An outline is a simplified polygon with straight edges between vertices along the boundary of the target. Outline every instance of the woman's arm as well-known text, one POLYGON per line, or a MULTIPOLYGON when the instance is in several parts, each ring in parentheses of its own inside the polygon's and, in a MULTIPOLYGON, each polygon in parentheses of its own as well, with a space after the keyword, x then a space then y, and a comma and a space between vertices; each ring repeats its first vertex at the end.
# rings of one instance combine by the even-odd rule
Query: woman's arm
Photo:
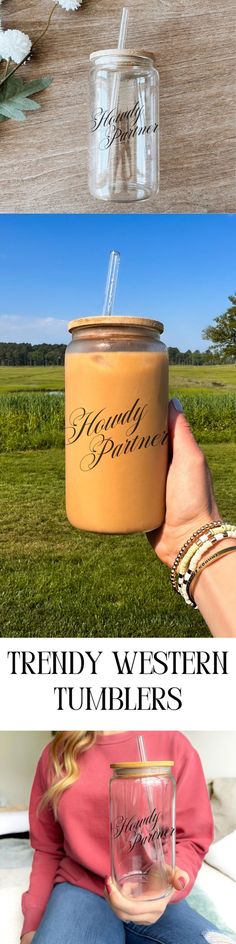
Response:
POLYGON ((189 884, 187 889, 174 895, 173 901, 177 901, 184 897, 188 894, 193 886, 205 856, 213 839, 214 827, 208 791, 200 759, 198 754, 183 735, 178 735, 175 769, 177 773, 176 831, 176 867, 187 870, 189 877, 189 884))
POLYGON ((54 884, 58 866, 64 854, 63 841, 63 836, 60 826, 55 820, 52 810, 48 806, 40 811, 40 802, 48 784, 47 778, 48 768, 48 748, 46 748, 38 764, 30 798, 30 829, 31 843, 35 851, 34 855, 29 888, 22 898, 22 908, 24 916, 24 923, 22 933, 24 944, 28 944, 27 937, 25 942, 24 936, 37 930, 54 884))
MULTIPOLYGON (((196 530, 207 523, 220 518, 214 495, 210 472, 203 453, 196 442, 178 400, 170 402, 169 413, 169 429, 171 452, 171 459, 167 478, 165 522, 162 527, 148 536, 150 541, 160 560, 171 567, 180 549, 196 530)), ((220 558, 202 571, 190 589, 200 611, 213 635, 228 636, 236 636, 236 621, 235 617, 236 607, 236 553, 232 552, 225 557, 220 558)), ((220 543, 219 548, 235 545, 236 541, 226 539, 220 543)))
MULTIPOLYGON (((211 565, 206 567, 193 583, 191 593, 198 608, 205 620, 213 636, 221 636, 236 637, 236 594, 235 590, 236 580, 236 551, 219 558, 211 565)), ((220 548, 227 547, 235 548, 236 544, 236 539, 226 539, 220 543, 220 548)))

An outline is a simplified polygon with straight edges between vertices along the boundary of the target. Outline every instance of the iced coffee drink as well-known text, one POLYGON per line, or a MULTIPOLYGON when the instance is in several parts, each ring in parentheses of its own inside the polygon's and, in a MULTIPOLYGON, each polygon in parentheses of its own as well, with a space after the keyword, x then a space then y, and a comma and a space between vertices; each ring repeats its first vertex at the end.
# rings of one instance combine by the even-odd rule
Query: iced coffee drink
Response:
POLYGON ((66 352, 66 506, 69 522, 77 528, 104 533, 123 533, 149 531, 161 525, 165 512, 165 489, 168 455, 167 413, 168 409, 168 358, 166 349, 159 339, 163 326, 149 319, 102 317, 91 319, 82 319, 69 325, 73 339, 66 352))

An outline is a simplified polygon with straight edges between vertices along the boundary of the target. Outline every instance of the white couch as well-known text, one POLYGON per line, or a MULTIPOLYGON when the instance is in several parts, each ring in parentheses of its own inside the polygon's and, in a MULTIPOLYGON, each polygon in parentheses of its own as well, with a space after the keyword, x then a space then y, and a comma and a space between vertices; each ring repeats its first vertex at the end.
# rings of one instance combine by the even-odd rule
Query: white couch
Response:
MULTIPOLYGON (((13 833, 24 833, 28 827, 28 816, 27 811, 11 812, 3 819, 4 815, 0 808, 0 833, 3 837, 0 841, 0 940, 7 944, 18 944, 22 925, 21 902, 21 895, 27 889, 32 858, 32 852, 27 839, 16 838, 6 839, 6 834, 13 833)), ((232 933, 229 938, 230 942, 236 942, 236 882, 234 878, 205 861, 198 875, 193 891, 190 896, 189 903, 214 923, 215 915, 219 917, 219 927, 232 933)), ((236 839, 236 803, 234 807, 234 796, 236 799, 236 781, 225 780, 215 781, 210 788, 210 792, 215 823, 216 841, 234 830, 236 839)), ((213 860, 217 849, 217 841, 213 847, 213 860)), ((222 933, 222 944, 229 939, 222 933)), ((232 867, 233 872, 236 859, 236 849, 232 867)), ((226 855, 226 869, 230 869, 226 855)))

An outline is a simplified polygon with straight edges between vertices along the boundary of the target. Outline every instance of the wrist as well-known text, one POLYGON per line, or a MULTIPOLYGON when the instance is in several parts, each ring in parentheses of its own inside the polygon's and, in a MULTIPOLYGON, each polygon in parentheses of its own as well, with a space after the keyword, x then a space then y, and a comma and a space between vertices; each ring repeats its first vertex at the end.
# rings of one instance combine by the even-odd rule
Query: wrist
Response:
POLYGON ((215 505, 211 513, 207 513, 207 511, 196 516, 176 531, 176 554, 173 554, 175 558, 185 543, 189 541, 195 533, 199 531, 202 528, 209 525, 214 521, 223 521, 223 520, 216 505, 215 505))
MULTIPOLYGON (((225 564, 226 558, 222 552, 222 556, 216 558, 204 568, 196 575, 191 584, 191 596, 198 607, 198 605, 203 593, 209 588, 213 588, 218 580, 218 570, 224 561, 225 564)), ((223 550, 229 548, 235 549, 236 542, 234 538, 224 538, 220 544, 220 549, 223 550)), ((208 550, 201 558, 202 564, 210 555, 208 550)), ((214 552, 212 547, 212 556, 214 552)))

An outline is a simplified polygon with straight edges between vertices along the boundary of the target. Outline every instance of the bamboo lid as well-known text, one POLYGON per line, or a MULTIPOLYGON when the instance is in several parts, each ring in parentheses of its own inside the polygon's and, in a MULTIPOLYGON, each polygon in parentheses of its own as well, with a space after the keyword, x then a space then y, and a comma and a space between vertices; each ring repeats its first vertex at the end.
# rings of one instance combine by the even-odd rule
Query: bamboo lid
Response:
POLYGON ((149 330, 154 330, 160 334, 162 334, 164 330, 164 324, 153 319, 145 319, 140 317, 116 316, 98 316, 94 317, 76 319, 68 323, 68 331, 71 332, 76 328, 93 327, 121 327, 125 326, 129 327, 140 327, 149 330))
POLYGON ((90 54, 90 61, 92 61, 99 57, 103 56, 107 56, 109 57, 113 55, 123 58, 131 57, 136 59, 146 59, 154 63, 156 59, 156 53, 145 50, 133 49, 129 48, 125 49, 121 49, 115 48, 110 49, 106 49, 98 50, 90 54))
POLYGON ((110 764, 110 769, 125 769, 123 768, 132 769, 137 768, 142 769, 146 769, 152 767, 174 767, 174 761, 148 761, 142 762, 138 761, 136 762, 126 762, 122 763, 110 764))

